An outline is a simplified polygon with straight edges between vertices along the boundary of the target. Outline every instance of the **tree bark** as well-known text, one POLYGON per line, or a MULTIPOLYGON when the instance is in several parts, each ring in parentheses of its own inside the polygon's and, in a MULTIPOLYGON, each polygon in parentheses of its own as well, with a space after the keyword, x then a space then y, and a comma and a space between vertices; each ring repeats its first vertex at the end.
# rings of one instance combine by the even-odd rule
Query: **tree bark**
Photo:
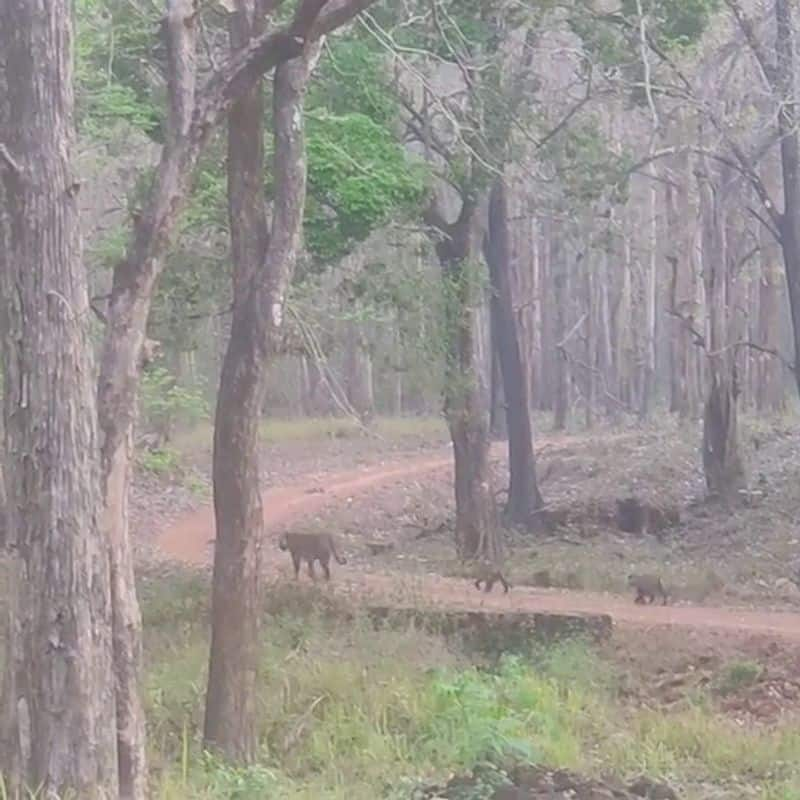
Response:
MULTIPOLYGON (((778 218, 780 239, 785 267, 792 320, 795 365, 800 364, 800 139, 797 128, 798 123, 794 50, 795 46, 791 6, 788 0, 775 0, 777 67, 775 71, 775 81, 779 100, 778 119, 784 198, 784 213, 778 218)), ((797 387, 800 392, 800 370, 796 366, 794 371, 797 387)))
POLYGON ((558 232, 551 232, 550 257, 550 270, 553 282, 554 307, 555 355, 554 429, 558 431, 566 429, 569 407, 569 366, 564 348, 566 346, 565 339, 567 334, 566 323, 567 318, 566 265, 558 232))
MULTIPOLYGON (((257 688, 262 597, 261 552, 263 541, 263 521, 258 455, 260 410, 264 399, 266 366, 278 349, 286 295, 299 249, 306 192, 306 171, 303 120, 303 99, 307 80, 321 50, 318 42, 299 58, 278 66, 273 87, 274 162, 274 191, 272 224, 266 253, 259 259, 256 249, 263 232, 260 198, 263 163, 260 102, 256 92, 242 101, 229 129, 230 210, 232 227, 242 239, 237 250, 242 260, 235 264, 234 304, 231 334, 223 365, 215 421, 213 473, 216 532, 212 600, 212 634, 204 731, 205 745, 234 761, 250 761, 256 756, 257 688), (237 221, 232 216, 239 211, 245 215, 237 221), (241 206, 254 202, 249 212, 241 206)), ((241 4, 236 24, 242 25, 230 38, 253 35, 252 23, 245 26, 241 4)))
POLYGON ((490 437, 497 442, 507 440, 508 436, 506 405, 503 383, 503 375, 499 351, 498 314, 493 296, 490 307, 491 331, 491 376, 490 399, 490 437))
POLYGON ((724 193, 727 187, 718 190, 707 173, 699 177, 699 190, 701 199, 703 271, 708 317, 708 340, 709 386, 704 411, 703 443, 703 465, 709 495, 727 502, 734 500, 743 483, 744 472, 739 453, 737 406, 738 391, 734 349, 728 346, 728 324, 731 311, 729 302, 730 282, 726 228, 723 220, 726 214, 724 193))
POLYGON ((345 388, 347 401, 362 423, 366 424, 375 416, 372 359, 366 344, 363 332, 359 323, 355 321, 348 321, 346 325, 345 376, 345 388))
POLYGON ((211 76, 200 93, 195 91, 196 6, 192 0, 168 0, 166 20, 168 61, 169 122, 167 139, 151 193, 135 220, 133 236, 124 260, 115 268, 100 366, 98 401, 102 455, 104 526, 111 544, 115 660, 120 751, 120 796, 138 800, 146 795, 146 769, 144 749, 144 722, 138 697, 140 626, 128 537, 127 504, 140 360, 153 293, 163 266, 163 257, 187 196, 193 171, 211 135, 237 98, 252 89, 264 73, 298 55, 306 43, 347 22, 374 0, 349 0, 323 9, 325 1, 301 3, 292 21, 286 27, 265 32, 248 47, 238 51, 211 76))
POLYGON ((657 318, 656 311, 657 289, 658 211, 658 200, 655 169, 651 161, 646 170, 650 176, 649 197, 649 217, 648 226, 649 234, 646 291, 646 318, 647 322, 646 349, 646 363, 644 369, 640 413, 641 418, 646 418, 650 415, 655 401, 657 368, 657 318))
POLYGON ((535 526, 541 523, 540 513, 544 505, 537 482, 528 390, 529 384, 522 356, 519 335, 514 314, 514 291, 512 278, 511 249, 508 215, 507 187, 503 178, 495 180, 490 193, 488 235, 486 245, 486 252, 492 287, 492 303, 496 324, 494 332, 497 337, 496 347, 500 358, 507 412, 510 480, 506 516, 510 524, 528 527, 535 526))
POLYGON ((3 0, 0 4, 0 44, 6 70, 6 93, 0 140, 0 169, 4 192, 3 241, 0 250, 0 324, 2 328, 6 476, 9 526, 16 559, 11 571, 11 600, 0 735, 0 766, 9 796, 73 796, 92 799, 118 796, 109 562, 97 515, 100 499, 97 428, 86 275, 82 262, 76 178, 69 161, 73 143, 72 36, 70 5, 66 0, 3 0))
POLYGON ((446 295, 448 341, 444 408, 454 449, 454 481, 456 508, 456 542, 461 558, 486 557, 496 562, 501 555, 490 469, 488 411, 485 388, 480 385, 475 343, 476 308, 478 289, 470 258, 473 253, 473 233, 477 204, 473 196, 463 198, 460 214, 454 223, 447 223, 434 207, 429 210, 427 222, 442 234, 436 239, 436 252, 442 268, 446 295))

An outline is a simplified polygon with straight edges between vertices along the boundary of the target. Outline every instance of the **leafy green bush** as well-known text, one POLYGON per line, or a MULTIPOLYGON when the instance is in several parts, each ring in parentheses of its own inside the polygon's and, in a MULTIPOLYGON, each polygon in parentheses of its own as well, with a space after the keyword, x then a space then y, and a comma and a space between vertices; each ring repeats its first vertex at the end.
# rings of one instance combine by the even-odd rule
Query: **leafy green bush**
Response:
MULTIPOLYGON (((156 433, 158 447, 152 449, 154 453, 170 440, 175 427, 189 428, 207 418, 209 413, 207 402, 199 390, 181 386, 169 371, 161 367, 155 367, 146 371, 142 379, 141 392, 142 419, 145 430, 156 433)), ((168 452, 162 450, 162 456, 168 452)))

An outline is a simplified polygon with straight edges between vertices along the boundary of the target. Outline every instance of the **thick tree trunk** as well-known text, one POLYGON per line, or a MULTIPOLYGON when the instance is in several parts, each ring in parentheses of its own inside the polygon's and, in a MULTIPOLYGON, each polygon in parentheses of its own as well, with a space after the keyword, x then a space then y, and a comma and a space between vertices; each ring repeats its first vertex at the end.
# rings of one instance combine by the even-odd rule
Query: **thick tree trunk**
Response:
POLYGON ((490 272, 493 312, 496 320, 495 333, 497 337, 496 347, 500 358, 507 409, 510 481, 506 515, 511 524, 529 527, 541 522, 538 516, 543 504, 536 477, 536 468, 528 391, 529 383, 522 357, 518 331, 514 315, 514 290, 512 277, 511 248, 508 218, 507 188, 502 178, 495 182, 490 193, 488 237, 486 251, 490 272))
POLYGON ((74 796, 91 800, 118 796, 109 560, 96 513, 100 503, 97 437, 86 274, 82 263, 76 177, 68 163, 73 139, 72 48, 70 4, 63 0, 3 0, 0 4, 0 41, 6 73, 5 118, 0 129, 0 174, 3 180, 5 228, 0 249, 0 291, 4 392, 5 450, 10 537, 15 546, 0 735, 0 768, 9 796, 74 796))
MULTIPOLYGON (((214 568, 212 641, 204 736, 206 747, 217 749, 231 760, 252 761, 257 751, 256 719, 258 658, 260 649, 261 561, 263 518, 259 470, 258 433, 265 388, 264 376, 265 362, 256 333, 262 325, 252 291, 268 245, 268 230, 264 192, 264 111, 263 88, 260 83, 233 105, 228 121, 228 199, 233 263, 234 301, 231 332, 222 367, 216 410, 213 456, 213 478, 216 531, 214 568)), ((231 50, 239 50, 263 30, 264 18, 261 0, 240 0, 229 21, 231 50)))
MULTIPOLYGON (((795 33, 793 27, 792 6, 789 0, 775 0, 776 42, 777 67, 773 79, 779 100, 778 119, 784 198, 784 213, 778 218, 780 239, 786 275, 792 321, 795 366, 800 364, 800 137, 798 133, 797 96, 795 64, 795 33)), ((800 392, 800 368, 796 367, 794 372, 797 386, 800 392)))
POLYGON ((454 481, 456 508, 456 542, 461 558, 487 557, 496 561, 501 556, 489 460, 489 446, 488 405, 485 388, 481 386, 475 345, 476 307, 479 292, 477 279, 471 272, 470 256, 473 252, 473 227, 477 206, 472 198, 464 199, 459 216, 454 223, 446 223, 435 210, 430 211, 431 223, 445 235, 437 237, 436 250, 443 272, 447 302, 447 322, 448 348, 445 381, 445 410, 454 450, 454 481))
MULTIPOLYGON (((255 91, 241 102, 229 128, 230 209, 232 229, 239 238, 234 290, 235 298, 231 336, 223 365, 215 423, 213 472, 216 531, 212 600, 212 635, 204 731, 205 746, 237 761, 250 761, 256 756, 257 691, 262 585, 260 550, 264 542, 258 454, 260 413, 265 389, 264 372, 279 343, 286 293, 291 279, 300 243, 306 186, 306 171, 303 124, 303 98, 307 80, 321 49, 318 42, 302 57, 277 67, 273 90, 273 121, 275 138, 273 219, 268 246, 262 260, 256 250, 262 236, 261 178, 263 171, 260 94, 255 91)), ((235 17, 232 43, 252 35, 251 5, 243 0, 235 17)))
POLYGON ((707 488, 710 496, 727 501, 733 501, 743 484, 743 470, 738 448, 737 387, 718 370, 711 369, 711 384, 704 412, 703 443, 703 463, 707 488))

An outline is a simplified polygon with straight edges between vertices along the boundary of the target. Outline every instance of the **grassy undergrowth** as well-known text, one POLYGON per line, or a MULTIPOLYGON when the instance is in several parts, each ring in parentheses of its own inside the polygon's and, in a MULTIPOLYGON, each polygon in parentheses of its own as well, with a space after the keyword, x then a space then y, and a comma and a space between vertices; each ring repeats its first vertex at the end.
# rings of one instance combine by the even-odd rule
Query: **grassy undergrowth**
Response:
POLYGON ((363 619, 346 620, 326 594, 279 587, 272 592, 265 627, 259 697, 261 756, 256 766, 236 769, 202 754, 200 744, 207 656, 207 585, 198 577, 175 575, 144 580, 142 590, 146 634, 147 698, 154 796, 163 800, 258 800, 262 798, 329 799, 409 798, 411 781, 433 781, 486 760, 498 763, 525 761, 625 777, 645 773, 681 786, 683 798, 752 797, 764 800, 797 800, 800 796, 800 730, 795 726, 747 729, 717 714, 703 696, 672 711, 630 709, 620 699, 613 667, 580 643, 503 657, 498 663, 478 665, 458 644, 416 629, 375 629, 363 619))

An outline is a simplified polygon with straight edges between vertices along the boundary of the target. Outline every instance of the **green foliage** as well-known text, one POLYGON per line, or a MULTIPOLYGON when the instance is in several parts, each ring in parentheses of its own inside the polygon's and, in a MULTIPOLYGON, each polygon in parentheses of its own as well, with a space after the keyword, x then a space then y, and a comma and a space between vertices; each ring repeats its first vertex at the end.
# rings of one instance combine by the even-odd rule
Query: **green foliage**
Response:
POLYGON ((181 466, 181 459, 180 455, 176 450, 169 448, 146 449, 138 455, 137 462, 142 469, 158 477, 163 478, 174 477, 180 472, 181 466))
POLYGON ((208 409, 206 401, 200 391, 182 386, 178 383, 172 374, 162 367, 153 367, 144 373, 141 383, 141 401, 143 421, 146 428, 158 432, 164 440, 168 440, 173 429, 179 424, 188 427, 208 417, 208 409))
POLYGON ((162 113, 155 99, 157 93, 151 77, 153 66, 160 68, 158 55, 155 51, 160 11, 155 3, 134 4, 121 0, 78 0, 76 7, 76 109, 78 129, 95 139, 106 140, 121 121, 159 139, 162 113))
POLYGON ((425 192, 424 171, 408 162, 406 155, 389 131, 361 113, 338 115, 315 113, 308 119, 308 178, 309 194, 306 217, 307 244, 318 260, 330 261, 346 253, 356 243, 365 239, 372 231, 388 222, 392 216, 406 212, 420 203, 425 192))
POLYGON ((398 109, 388 78, 385 53, 376 48, 375 42, 371 39, 348 39, 336 39, 327 50, 318 67, 308 93, 306 106, 309 110, 326 109, 329 114, 340 115, 359 113, 369 118, 378 125, 388 129, 394 123, 398 109))
POLYGON ((686 788, 686 797, 705 797, 710 790, 767 800, 795 800, 799 784, 800 735, 793 721, 771 727, 743 726, 713 711, 712 704, 659 709, 620 704, 615 666, 579 641, 541 650, 530 659, 504 657, 495 669, 472 667, 458 644, 416 629, 386 627, 378 630, 317 587, 307 590, 278 582, 269 588, 258 690, 261 753, 251 768, 232 768, 202 754, 201 737, 208 652, 209 576, 163 569, 159 574, 138 575, 145 633, 146 701, 154 796, 166 800, 290 800, 370 800, 380 797, 402 800, 417 796, 415 789, 457 774, 474 773, 479 779, 469 800, 486 797, 505 783, 504 767, 526 761, 625 778, 646 774, 686 788))

